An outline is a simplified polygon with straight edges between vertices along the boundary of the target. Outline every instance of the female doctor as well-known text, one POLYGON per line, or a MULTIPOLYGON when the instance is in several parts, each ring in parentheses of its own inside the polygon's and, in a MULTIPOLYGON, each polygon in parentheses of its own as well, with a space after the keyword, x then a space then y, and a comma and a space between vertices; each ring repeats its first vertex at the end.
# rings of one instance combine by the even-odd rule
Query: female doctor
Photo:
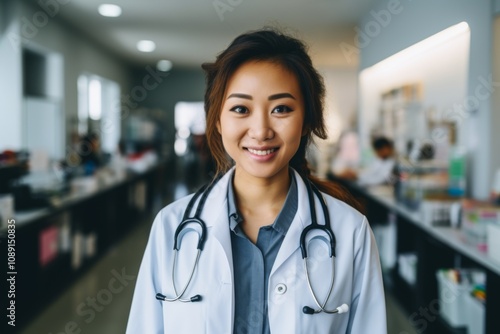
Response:
POLYGON ((274 30, 265 29, 240 35, 211 63, 203 64, 207 80, 205 107, 207 118, 207 136, 210 149, 217 164, 219 177, 213 180, 208 190, 193 199, 192 195, 174 202, 161 210, 154 221, 137 280, 126 333, 211 333, 215 334, 234 333, 329 333, 386 334, 386 318, 383 285, 377 248, 369 225, 365 217, 346 203, 348 196, 327 183, 321 182, 310 175, 305 156, 307 146, 313 135, 326 139, 323 111, 324 88, 322 78, 313 67, 305 46, 301 41, 274 30), (303 260, 302 232, 313 223, 325 226, 329 220, 333 238, 325 230, 313 229, 304 238, 307 255, 303 260), (183 218, 194 217, 178 230, 183 218), (200 241, 205 227, 206 238, 200 241))

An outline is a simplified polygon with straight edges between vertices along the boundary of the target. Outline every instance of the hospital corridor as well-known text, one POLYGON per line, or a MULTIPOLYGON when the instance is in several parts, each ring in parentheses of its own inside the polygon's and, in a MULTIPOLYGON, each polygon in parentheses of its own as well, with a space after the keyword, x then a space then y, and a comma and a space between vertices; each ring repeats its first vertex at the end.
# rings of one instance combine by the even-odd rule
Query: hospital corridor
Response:
POLYGON ((500 106, 500 0, 190 0, 0 0, 0 284, 1 334, 200 334, 500 334, 500 106))

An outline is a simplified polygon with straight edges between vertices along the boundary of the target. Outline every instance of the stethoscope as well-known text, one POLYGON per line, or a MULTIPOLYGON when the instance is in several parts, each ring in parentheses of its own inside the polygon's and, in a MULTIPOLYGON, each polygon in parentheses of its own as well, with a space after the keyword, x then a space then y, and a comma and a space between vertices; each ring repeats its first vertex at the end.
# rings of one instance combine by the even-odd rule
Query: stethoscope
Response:
MULTIPOLYGON (((326 203, 322 195, 315 185, 310 182, 307 178, 303 178, 307 190, 311 216, 311 224, 305 227, 301 233, 300 240, 300 247, 306 275, 307 282, 309 289, 317 308, 315 309, 305 305, 302 310, 304 314, 315 314, 323 312, 330 314, 339 314, 348 312, 349 308, 347 304, 343 304, 333 310, 329 310, 325 308, 333 290, 335 273, 335 258, 336 238, 331 228, 330 219, 326 203), (328 293, 322 304, 320 303, 313 289, 310 279, 306 239, 308 234, 314 230, 322 232, 327 236, 330 250, 329 256, 331 259, 332 271, 328 293), (318 224, 316 217, 316 211, 314 203, 314 194, 319 197, 325 220, 325 225, 318 224)), ((171 278, 175 297, 168 297, 160 293, 155 294, 157 300, 170 302, 178 301, 185 302, 198 302, 202 300, 202 295, 195 295, 187 299, 183 298, 184 294, 192 280, 206 239, 206 224, 200 217, 207 198, 214 185, 218 182, 218 178, 198 190, 191 199, 188 204, 184 213, 182 221, 175 231, 174 238, 174 256, 171 273, 171 278), (183 288, 178 292, 175 282, 175 271, 178 254, 180 250, 180 241, 185 232, 186 227, 191 224, 199 225, 200 231, 198 235, 197 254, 191 272, 187 281, 183 288), (197 199, 201 197, 193 217, 189 217, 197 199)))

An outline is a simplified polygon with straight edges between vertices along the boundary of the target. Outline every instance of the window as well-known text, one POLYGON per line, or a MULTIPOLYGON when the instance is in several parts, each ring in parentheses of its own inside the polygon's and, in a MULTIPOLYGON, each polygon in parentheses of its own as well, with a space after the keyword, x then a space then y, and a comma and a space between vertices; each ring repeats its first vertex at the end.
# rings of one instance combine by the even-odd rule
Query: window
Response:
POLYGON ((91 74, 82 74, 78 79, 78 131, 79 135, 84 135, 88 133, 95 133, 99 136, 101 143, 101 148, 103 152, 112 154, 116 152, 121 133, 120 112, 120 87, 116 82, 91 74))
POLYGON ((205 135, 206 125, 204 106, 203 102, 178 102, 175 106, 175 118, 176 138, 174 146, 174 150, 178 156, 183 156, 188 152, 189 146, 189 141, 192 137, 192 135, 205 135))

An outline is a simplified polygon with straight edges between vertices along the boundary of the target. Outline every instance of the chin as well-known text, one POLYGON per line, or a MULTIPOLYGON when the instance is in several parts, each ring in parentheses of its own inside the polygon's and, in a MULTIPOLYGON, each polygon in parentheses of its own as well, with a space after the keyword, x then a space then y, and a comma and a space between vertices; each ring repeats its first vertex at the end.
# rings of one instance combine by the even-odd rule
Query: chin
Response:
POLYGON ((243 172, 256 178, 269 179, 274 177, 278 175, 288 168, 288 165, 282 167, 274 166, 253 166, 249 168, 241 168, 243 172))

